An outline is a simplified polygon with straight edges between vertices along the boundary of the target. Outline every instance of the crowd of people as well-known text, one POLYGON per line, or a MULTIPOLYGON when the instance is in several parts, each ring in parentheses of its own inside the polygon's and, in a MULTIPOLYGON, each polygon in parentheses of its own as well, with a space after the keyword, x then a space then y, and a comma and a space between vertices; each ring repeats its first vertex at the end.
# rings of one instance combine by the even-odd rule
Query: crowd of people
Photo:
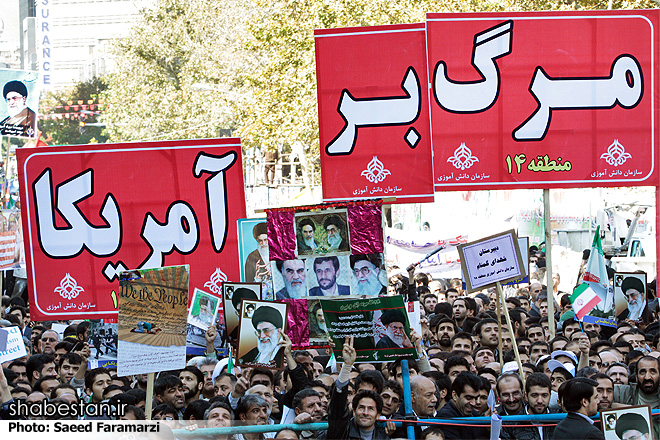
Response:
MULTIPOLYGON (((374 440, 408 438, 406 426, 392 421, 457 418, 456 423, 413 424, 416 440, 490 439, 490 426, 461 423, 459 418, 491 415, 493 411, 501 416, 569 413, 560 423, 505 422, 500 434, 501 440, 604 439, 599 420, 593 418, 599 411, 628 406, 645 405, 660 409, 660 328, 655 317, 647 322, 620 319, 616 327, 579 322, 565 315, 572 308, 567 296, 554 286, 544 287, 544 269, 533 274, 530 284, 510 289, 504 303, 510 316, 512 331, 498 322, 496 289, 470 294, 462 290, 460 280, 432 280, 424 273, 392 276, 389 294, 404 294, 407 300, 420 300, 422 335, 412 330, 410 337, 418 356, 407 359, 413 414, 405 414, 402 362, 356 363, 356 351, 350 337, 343 342, 341 364, 332 363, 331 348, 295 350, 286 334, 278 330, 286 367, 282 370, 236 367, 213 348, 218 331, 211 325, 206 333, 207 354, 189 358, 185 369, 158 373, 155 380, 150 420, 159 420, 174 430, 245 425, 274 425, 272 432, 238 434, 214 437, 240 440, 275 439, 357 439, 374 440), (317 423, 327 421, 327 428, 315 431, 278 429, 277 425, 317 423), (556 315, 551 330, 547 302, 554 300, 556 315), (497 405, 492 409, 488 403, 492 391, 497 405), (522 375, 514 351, 514 341, 519 353, 522 375)), ((4 298, 0 326, 20 326, 29 355, 3 364, 0 386, 1 419, 100 419, 145 420, 147 374, 120 378, 114 369, 87 367, 90 359, 89 321, 70 321, 62 337, 46 323, 30 323, 28 310, 21 298, 4 298), (93 414, 48 415, 29 408, 43 408, 43 403, 70 406, 81 403, 102 408, 93 414)), ((660 418, 655 416, 651 427, 634 418, 629 424, 621 417, 613 430, 621 440, 648 440, 660 437, 660 418)))

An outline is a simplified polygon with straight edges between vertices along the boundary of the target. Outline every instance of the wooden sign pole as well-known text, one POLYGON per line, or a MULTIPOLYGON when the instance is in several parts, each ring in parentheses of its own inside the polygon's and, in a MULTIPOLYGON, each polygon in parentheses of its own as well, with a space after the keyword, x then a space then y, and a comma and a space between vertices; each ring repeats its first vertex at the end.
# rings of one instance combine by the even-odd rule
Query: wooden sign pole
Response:
MULTIPOLYGON (((504 308, 504 314, 509 331, 512 338, 514 353, 518 366, 520 376, 523 383, 523 390, 525 386, 525 379, 524 372, 522 368, 522 363, 520 358, 516 340, 514 330, 511 321, 508 309, 504 301, 504 297, 500 282, 496 283, 498 294, 498 303, 501 302, 504 308)), ((501 323, 500 325, 500 351, 501 349, 502 340, 501 335, 501 323)), ((500 354, 502 356, 501 351, 500 354)))
POLYGON ((151 415, 153 403, 154 389, 154 381, 155 373, 151 372, 153 373, 148 373, 147 383, 146 396, 146 401, 145 412, 146 420, 151 420, 151 415))
MULTIPOLYGON (((498 349, 499 353, 500 371, 502 370, 504 364, 503 361, 502 333, 501 309, 501 297, 498 290, 497 303, 496 301, 497 306, 496 311, 497 315, 498 327, 498 349)), ((498 285, 499 287, 499 282, 498 285)))

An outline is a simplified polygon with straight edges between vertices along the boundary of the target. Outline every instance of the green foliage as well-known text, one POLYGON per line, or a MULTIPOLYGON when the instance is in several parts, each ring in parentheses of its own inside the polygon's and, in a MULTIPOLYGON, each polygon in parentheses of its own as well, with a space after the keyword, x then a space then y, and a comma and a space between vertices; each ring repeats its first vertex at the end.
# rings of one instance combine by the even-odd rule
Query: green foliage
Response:
MULTIPOLYGON (((86 124, 99 122, 98 114, 92 113, 81 113, 81 107, 77 112, 66 103, 72 102, 77 105, 77 101, 83 101, 86 106, 89 99, 93 100, 95 104, 102 93, 106 90, 107 86, 102 78, 96 77, 88 81, 76 84, 72 89, 52 92, 41 98, 40 103, 41 113, 48 114, 82 114, 82 120, 85 124, 84 128, 80 126, 81 119, 77 118, 48 119, 39 121, 38 127, 42 134, 41 138, 50 145, 67 145, 84 144, 100 142, 106 142, 108 136, 102 135, 102 126, 90 126, 86 124)), ((93 112, 99 112, 98 105, 93 112)))
POLYGON ((228 105, 232 71, 240 62, 239 45, 235 40, 245 19, 239 16, 246 11, 239 1, 159 0, 153 9, 144 11, 128 37, 117 42, 114 47, 118 60, 116 71, 110 76, 107 98, 111 103, 104 120, 107 126, 107 133, 114 141, 216 137, 222 131, 235 127, 234 115, 228 105))

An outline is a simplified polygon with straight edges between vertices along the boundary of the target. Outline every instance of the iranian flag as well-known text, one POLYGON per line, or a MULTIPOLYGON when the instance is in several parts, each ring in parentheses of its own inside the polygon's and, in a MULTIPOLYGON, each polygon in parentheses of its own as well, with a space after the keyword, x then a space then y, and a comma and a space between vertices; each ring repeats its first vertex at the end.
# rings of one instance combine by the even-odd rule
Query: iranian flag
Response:
MULTIPOLYGON (((589 258, 586 264, 583 278, 583 282, 591 283, 599 285, 606 291, 609 283, 601 241, 600 234, 600 226, 598 226, 595 233, 589 258)), ((597 288, 597 285, 592 287, 597 288)))
POLYGON ((588 314, 593 308, 601 302, 601 300, 595 290, 588 283, 583 283, 576 288, 570 298, 573 310, 577 319, 582 320, 584 316, 588 314))

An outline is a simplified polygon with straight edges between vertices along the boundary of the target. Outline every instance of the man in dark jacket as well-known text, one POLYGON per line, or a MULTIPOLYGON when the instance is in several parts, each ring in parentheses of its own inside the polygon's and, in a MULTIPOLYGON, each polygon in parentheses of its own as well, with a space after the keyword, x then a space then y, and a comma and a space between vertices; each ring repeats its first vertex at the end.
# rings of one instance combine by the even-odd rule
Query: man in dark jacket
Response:
MULTIPOLYGON (((547 375, 543 373, 533 373, 526 376, 525 387, 525 392, 527 403, 523 414, 533 415, 550 413, 548 408, 551 396, 551 382, 547 375)), ((550 440, 554 431, 554 426, 530 426, 530 422, 526 421, 518 424, 522 425, 527 425, 518 427, 510 425, 502 429, 500 436, 501 440, 550 440)))
POLYGON ((342 350, 344 363, 335 384, 335 388, 330 401, 328 411, 328 430, 325 439, 340 440, 356 440, 360 439, 383 440, 390 439, 383 428, 377 427, 376 423, 382 412, 383 402, 379 394, 371 390, 359 390, 352 399, 353 418, 349 410, 347 398, 348 392, 347 387, 350 377, 350 373, 356 358, 356 352, 353 346, 353 339, 347 337, 342 350))
POLYGON ((598 383, 592 379, 582 378, 576 378, 568 381, 564 384, 560 397, 564 407, 568 412, 567 417, 556 426, 552 439, 555 440, 571 440, 575 439, 594 440, 606 440, 601 430, 593 426, 594 421, 589 418, 597 414, 599 398, 597 391, 598 383))
MULTIPOLYGON (((441 419, 445 419, 459 417, 471 417, 480 415, 476 407, 482 382, 479 377, 471 373, 463 371, 457 376, 452 384, 452 399, 436 413, 436 418, 441 419)), ((489 429, 484 427, 452 426, 447 425, 442 427, 446 440, 477 440, 490 438, 489 429)))

